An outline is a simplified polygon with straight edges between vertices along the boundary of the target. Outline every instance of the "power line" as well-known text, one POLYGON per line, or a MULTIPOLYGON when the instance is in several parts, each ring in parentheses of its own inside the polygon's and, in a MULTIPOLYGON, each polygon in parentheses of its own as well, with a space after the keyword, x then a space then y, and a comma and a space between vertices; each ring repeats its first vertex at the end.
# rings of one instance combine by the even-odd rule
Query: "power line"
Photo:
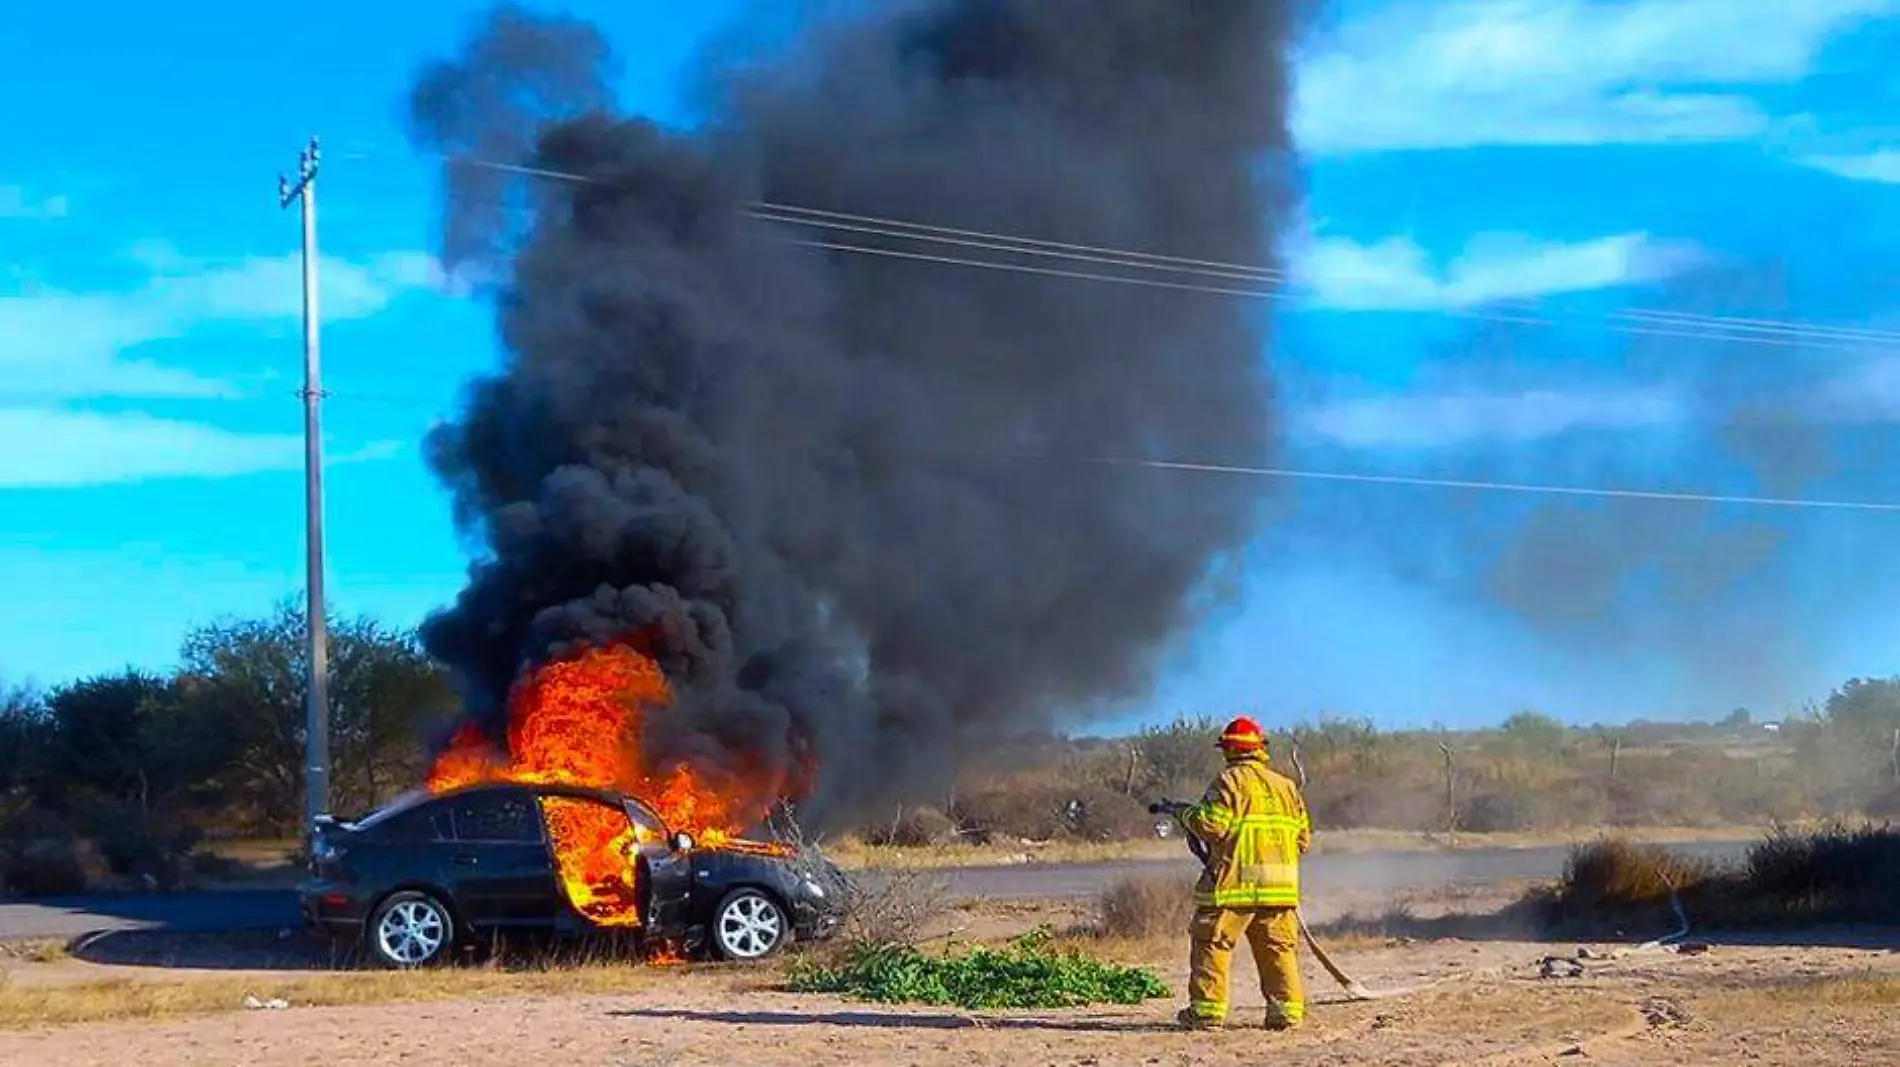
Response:
MULTIPOLYGON (((1861 501, 1765 497, 1677 491, 1646 490, 1368 474, 1165 460, 1092 457, 1072 460, 1078 463, 1278 479, 1307 480, 1524 494, 1741 505, 1776 508, 1900 512, 1900 502, 1861 501)), ((1011 458, 1050 459, 1057 457, 1018 454, 1011 458)))
MULTIPOLYGON (((1028 255, 1037 255, 1280 284, 1293 280, 1283 269, 959 228, 768 201, 747 203, 748 212, 763 221, 809 225, 908 240, 953 244, 1028 255)), ((1600 316, 1627 324, 1611 328, 1630 334, 1698 340, 1724 340, 1778 347, 1859 348, 1874 344, 1900 346, 1900 331, 1629 307, 1600 316), (1801 344, 1808 338, 1836 344, 1801 344)), ((611 180, 552 168, 527 166, 446 153, 423 153, 444 162, 575 183, 611 187, 611 180)), ((1547 318, 1503 317, 1487 310, 1432 309, 1509 323, 1556 326, 1547 318)), ((1239 292, 1218 287, 1200 287, 1209 294, 1294 299, 1293 295, 1264 294, 1254 290, 1239 292)), ((1499 300, 1487 306, 1535 310, 1535 306, 1521 300, 1499 300)), ((923 261, 980 266, 984 264, 954 259, 911 256, 923 261)), ((836 243, 833 250, 875 255, 875 250, 836 243)), ((1127 281, 1119 275, 1085 280, 1127 281)), ((374 156, 359 153, 354 158, 370 159, 374 156)), ((1166 286, 1196 291, 1193 286, 1166 286)))
MULTIPOLYGON (((746 206, 748 214, 759 221, 1044 258, 1263 284, 1261 289, 1162 281, 1121 274, 1061 270, 961 256, 900 251, 838 241, 790 241, 811 248, 903 260, 1251 299, 1265 299, 1297 304, 1306 298, 1288 288, 1294 280, 1285 269, 997 233, 759 200, 746 206)), ((1599 319, 1611 331, 1633 336, 1831 351, 1863 351, 1870 347, 1900 347, 1900 331, 1628 307, 1598 314, 1561 313, 1554 319, 1535 304, 1519 299, 1505 299, 1467 307, 1400 307, 1376 309, 1433 313, 1506 325, 1557 327, 1561 320, 1599 319)), ((612 188, 612 180, 567 171, 443 153, 422 153, 438 160, 520 175, 612 188)), ((222 257, 196 260, 200 264, 243 265, 262 257, 222 257)), ((360 151, 332 154, 359 160, 376 160, 380 156, 360 151)))

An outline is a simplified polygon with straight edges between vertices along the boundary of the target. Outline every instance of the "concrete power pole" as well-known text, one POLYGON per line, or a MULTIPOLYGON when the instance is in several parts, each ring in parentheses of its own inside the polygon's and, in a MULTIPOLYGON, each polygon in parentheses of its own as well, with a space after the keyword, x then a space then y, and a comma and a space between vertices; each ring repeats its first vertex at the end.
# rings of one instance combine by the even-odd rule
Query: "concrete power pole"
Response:
POLYGON ((319 170, 319 142, 313 136, 301 154, 297 181, 279 176, 280 208, 287 208, 293 201, 300 202, 302 227, 302 271, 304 306, 304 385, 301 395, 304 406, 306 487, 307 692, 305 833, 309 832, 319 817, 329 813, 329 709, 327 697, 327 640, 324 589, 324 558, 320 405, 323 395, 320 376, 316 178, 319 170))

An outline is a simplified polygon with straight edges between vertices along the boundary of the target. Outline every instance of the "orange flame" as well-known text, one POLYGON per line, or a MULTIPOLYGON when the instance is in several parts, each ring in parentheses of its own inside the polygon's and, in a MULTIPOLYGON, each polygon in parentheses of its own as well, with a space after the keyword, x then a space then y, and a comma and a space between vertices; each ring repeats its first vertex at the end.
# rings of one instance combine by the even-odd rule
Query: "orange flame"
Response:
MULTIPOLYGON (((785 854, 786 846, 740 839, 741 830, 762 820, 773 804, 795 786, 786 776, 675 765, 663 769, 652 765, 643 744, 648 716, 672 705, 673 692, 657 663, 628 644, 594 647, 566 660, 548 664, 519 682, 509 697, 507 752, 499 752, 472 723, 462 727, 437 759, 425 783, 433 793, 496 782, 586 787, 617 791, 647 802, 671 830, 685 830, 708 847, 785 854)), ((638 833, 619 812, 568 797, 543 799, 563 886, 575 908, 599 925, 639 926, 635 849, 638 833)), ((801 782, 810 775, 808 764, 797 769, 801 782)))

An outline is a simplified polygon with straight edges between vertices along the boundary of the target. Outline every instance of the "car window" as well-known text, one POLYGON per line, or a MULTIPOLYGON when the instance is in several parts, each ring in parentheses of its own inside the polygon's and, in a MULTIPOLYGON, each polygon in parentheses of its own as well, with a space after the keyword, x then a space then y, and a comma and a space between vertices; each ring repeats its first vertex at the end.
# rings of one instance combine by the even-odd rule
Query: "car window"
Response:
POLYGON ((638 840, 642 846, 665 846, 668 838, 666 827, 656 814, 637 801, 628 800, 625 805, 625 810, 635 827, 638 840))
POLYGON ((448 804, 432 804, 393 815, 384 820, 378 832, 385 840, 414 843, 453 840, 455 836, 448 804))
POLYGON ((540 816, 531 796, 525 792, 511 790, 499 792, 486 792, 462 798, 454 805, 453 824, 456 839, 465 842, 510 842, 537 843, 542 841, 542 826, 540 816))

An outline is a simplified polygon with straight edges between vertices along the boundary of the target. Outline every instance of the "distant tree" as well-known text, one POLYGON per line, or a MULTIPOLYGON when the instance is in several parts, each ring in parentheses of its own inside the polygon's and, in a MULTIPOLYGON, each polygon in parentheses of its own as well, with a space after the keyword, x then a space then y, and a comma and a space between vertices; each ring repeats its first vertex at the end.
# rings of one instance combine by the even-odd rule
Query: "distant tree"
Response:
POLYGON ((1753 717, 1748 708, 1736 708, 1723 719, 1719 725, 1732 730, 1744 730, 1750 728, 1753 724, 1753 717))
POLYGON ((0 796, 25 792, 44 772, 44 763, 51 735, 50 721, 41 695, 31 687, 0 682, 0 796))
MULTIPOLYGON (((267 617, 218 622, 193 631, 184 642, 179 687, 181 699, 211 718, 232 723, 240 747, 227 772, 233 786, 247 798, 255 821, 286 832, 298 826, 302 805, 305 726, 305 631, 302 611, 287 603, 267 617)), ((419 782, 423 734, 454 711, 453 700, 444 673, 426 657, 412 634, 396 631, 367 618, 332 621, 329 648, 331 776, 331 806, 341 813, 358 813, 419 782)))
POLYGON ((1566 729, 1562 723, 1544 714, 1528 710, 1518 712, 1505 721, 1502 727, 1502 734, 1512 746, 1527 754, 1546 755, 1558 753, 1566 736, 1566 729))
POLYGON ((1821 738, 1818 749, 1835 767, 1832 772, 1856 779, 1877 775, 1892 777, 1895 734, 1900 728, 1900 677, 1879 680, 1859 678, 1849 680, 1830 695, 1820 710, 1821 738))
POLYGON ((1165 725, 1145 727, 1136 742, 1140 758, 1140 782, 1135 792, 1171 792, 1198 791, 1220 771, 1221 759, 1214 744, 1221 726, 1210 716, 1180 717, 1165 725))
MULTIPOLYGON (((165 729, 153 720, 163 718, 162 704, 168 685, 164 678, 134 670, 87 678, 53 691, 46 700, 47 734, 42 766, 41 799, 54 808, 68 808, 89 800, 103 800, 141 809, 149 807, 154 789, 153 778, 167 772, 153 752, 165 729)), ((165 792, 171 780, 157 782, 159 793, 165 792)))

